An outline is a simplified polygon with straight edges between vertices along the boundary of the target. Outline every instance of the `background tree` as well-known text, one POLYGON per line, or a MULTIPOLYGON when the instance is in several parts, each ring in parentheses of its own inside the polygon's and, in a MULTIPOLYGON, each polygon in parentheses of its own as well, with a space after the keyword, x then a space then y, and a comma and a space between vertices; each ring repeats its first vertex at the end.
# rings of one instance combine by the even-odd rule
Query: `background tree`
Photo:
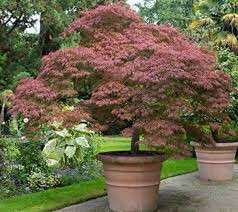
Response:
MULTIPOLYGON (((217 60, 218 67, 222 69, 231 76, 234 87, 238 88, 237 80, 238 60, 237 56, 238 48, 238 13, 238 1, 234 0, 224 0, 220 1, 214 0, 198 0, 194 2, 193 9, 197 17, 196 19, 192 21, 190 25, 190 29, 192 29, 192 32, 196 31, 201 35, 199 40, 209 44, 216 50, 217 60)), ((229 110, 229 114, 232 119, 237 122, 238 118, 238 98, 237 93, 232 93, 233 103, 229 110)))
POLYGON ((81 11, 96 7, 98 5, 114 1, 112 0, 95 0, 91 1, 69 0, 54 0, 50 1, 46 0, 20 0, 22 1, 14 0, 9 1, 7 0, 2 0, 0 3, 0 90, 10 89, 14 89, 18 81, 24 77, 29 76, 35 76, 40 62, 41 57, 60 48, 65 41, 61 35, 65 27, 77 17, 80 16, 81 11), (26 29, 35 26, 40 19, 40 33, 32 34, 27 33, 26 29))
POLYGON ((233 51, 237 53, 238 51, 238 1, 236 0, 198 0, 194 2, 193 9, 197 17, 196 19, 191 22, 190 27, 191 29, 195 29, 200 28, 203 30, 203 38, 215 45, 223 47, 229 47, 233 51))
POLYGON ((194 1, 188 0, 146 0, 142 3, 136 4, 139 9, 139 13, 144 17, 145 17, 145 21, 151 23, 156 23, 160 24, 169 23, 176 27, 178 27, 182 29, 186 29, 188 22, 192 19, 193 15, 192 8, 192 2, 194 1))
MULTIPOLYGON (((233 85, 237 90, 238 88, 238 55, 234 52, 232 51, 228 48, 217 48, 216 53, 218 64, 218 68, 222 69, 223 70, 230 75, 232 80, 233 85)), ((238 96, 237 92, 232 92, 231 94, 233 101, 232 100, 233 103, 231 107, 229 109, 229 116, 232 117, 230 118, 236 122, 234 123, 238 123, 238 96)))
MULTIPOLYGON (((214 55, 186 40, 184 36, 171 27, 144 23, 140 16, 125 6, 115 4, 107 6, 101 6, 96 9, 83 13, 82 17, 73 22, 64 32, 66 36, 79 31, 81 35, 81 41, 77 47, 61 49, 44 57, 42 63, 41 69, 36 79, 29 78, 22 81, 16 90, 16 95, 13 106, 12 112, 30 118, 31 123, 39 123, 43 121, 50 121, 55 118, 63 120, 65 125, 85 119, 91 122, 96 129, 107 127, 114 120, 131 121, 133 125, 132 152, 137 152, 139 135, 144 135, 147 142, 152 145, 179 146, 181 151, 185 150, 183 141, 189 125, 198 128, 205 125, 209 127, 210 123, 226 121, 228 117, 224 111, 230 104, 229 93, 231 89, 230 78, 222 72, 215 70, 215 60, 214 55), (72 103, 75 97, 81 98, 86 91, 90 93, 69 111, 62 110, 62 102, 67 101, 72 103)), ((201 134, 199 140, 206 142, 214 142, 212 137, 201 134)))

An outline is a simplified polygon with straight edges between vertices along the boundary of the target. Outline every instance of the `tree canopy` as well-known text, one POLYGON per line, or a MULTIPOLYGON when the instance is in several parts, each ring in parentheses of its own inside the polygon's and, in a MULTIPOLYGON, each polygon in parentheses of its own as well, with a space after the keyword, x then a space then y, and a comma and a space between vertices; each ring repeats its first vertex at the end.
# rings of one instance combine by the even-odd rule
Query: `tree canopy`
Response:
POLYGON ((12 111, 25 117, 29 117, 32 122, 50 121, 55 118, 64 120, 66 124, 83 119, 89 120, 95 126, 105 127, 115 119, 132 121, 135 130, 144 135, 149 144, 155 144, 174 145, 177 140, 177 145, 183 145, 182 139, 186 132, 187 123, 198 125, 208 125, 215 122, 221 122, 228 119, 224 111, 230 104, 230 98, 229 93, 232 89, 230 79, 224 72, 215 70, 215 56, 207 50, 201 48, 187 40, 182 34, 172 27, 164 25, 146 24, 140 16, 126 6, 118 4, 104 5, 92 10, 83 12, 81 17, 69 25, 64 32, 64 36, 70 36, 71 33, 80 32, 81 40, 77 47, 58 50, 44 57, 40 71, 36 79, 24 79, 17 88, 12 111), (70 110, 63 111, 61 102, 70 101, 75 97, 82 97, 85 91, 90 94, 70 110), (189 121, 183 117, 191 117, 189 121))

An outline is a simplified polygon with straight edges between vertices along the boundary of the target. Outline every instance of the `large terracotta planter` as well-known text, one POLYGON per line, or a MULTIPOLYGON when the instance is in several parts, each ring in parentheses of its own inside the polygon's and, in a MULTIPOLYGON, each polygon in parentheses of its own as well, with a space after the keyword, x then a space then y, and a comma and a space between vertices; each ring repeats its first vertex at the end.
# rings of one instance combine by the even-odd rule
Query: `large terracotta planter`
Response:
POLYGON ((105 178, 106 178, 107 190, 110 208, 114 211, 119 212, 151 212, 157 210, 158 198, 158 192, 160 181, 160 171, 162 167, 162 163, 165 159, 165 156, 161 155, 155 153, 146 155, 146 154, 141 155, 137 156, 129 156, 122 152, 111 153, 109 152, 107 153, 101 153, 97 155, 98 160, 102 161, 103 165, 105 178))
POLYGON ((202 146, 196 142, 192 142, 191 145, 195 147, 195 151, 196 153, 199 171, 199 175, 201 179, 205 180, 218 181, 223 181, 232 180, 233 176, 233 170, 235 161, 235 157, 238 144, 238 142, 234 143, 217 143, 216 146, 202 146))

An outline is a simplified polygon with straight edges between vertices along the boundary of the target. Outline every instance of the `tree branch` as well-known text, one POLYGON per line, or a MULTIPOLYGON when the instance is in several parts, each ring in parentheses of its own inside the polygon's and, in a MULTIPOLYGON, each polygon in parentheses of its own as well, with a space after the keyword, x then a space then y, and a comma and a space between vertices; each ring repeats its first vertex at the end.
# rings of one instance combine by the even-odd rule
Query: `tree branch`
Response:
POLYGON ((13 13, 4 23, 3 21, 3 25, 5 25, 6 26, 10 21, 13 17, 13 13))
POLYGON ((11 27, 7 33, 7 35, 11 34, 14 29, 20 24, 22 16, 24 15, 22 13, 15 21, 13 24, 13 26, 11 27))

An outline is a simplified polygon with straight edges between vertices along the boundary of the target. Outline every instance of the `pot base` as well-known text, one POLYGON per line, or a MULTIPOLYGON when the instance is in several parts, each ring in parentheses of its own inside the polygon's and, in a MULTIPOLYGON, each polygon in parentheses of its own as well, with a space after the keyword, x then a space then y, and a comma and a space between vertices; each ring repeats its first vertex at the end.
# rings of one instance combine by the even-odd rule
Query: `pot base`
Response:
POLYGON ((235 160, 234 160, 236 152, 236 148, 232 148, 234 149, 226 150, 210 150, 206 149, 200 150, 202 149, 196 149, 197 160, 198 164, 200 178, 204 180, 221 181, 227 181, 232 180, 233 176, 233 172, 235 160))
POLYGON ((228 181, 232 180, 233 176, 233 172, 235 160, 235 157, 237 146, 231 146, 229 143, 229 146, 221 145, 223 146, 209 147, 203 147, 199 145, 194 145, 197 158, 200 179, 210 181, 228 181))
POLYGON ((108 185, 107 188, 108 195, 110 208, 115 212, 153 212, 157 210, 158 206, 158 192, 159 186, 154 186, 142 188, 130 188, 122 187, 124 188, 115 187, 108 185))
POLYGON ((162 167, 162 163, 164 160, 164 156, 160 155, 140 156, 121 156, 115 155, 115 156, 105 153, 107 154, 100 154, 96 157, 103 162, 104 173, 106 180, 109 203, 111 209, 116 212, 153 212, 157 209, 158 205, 158 192, 160 181, 160 171, 162 167))

